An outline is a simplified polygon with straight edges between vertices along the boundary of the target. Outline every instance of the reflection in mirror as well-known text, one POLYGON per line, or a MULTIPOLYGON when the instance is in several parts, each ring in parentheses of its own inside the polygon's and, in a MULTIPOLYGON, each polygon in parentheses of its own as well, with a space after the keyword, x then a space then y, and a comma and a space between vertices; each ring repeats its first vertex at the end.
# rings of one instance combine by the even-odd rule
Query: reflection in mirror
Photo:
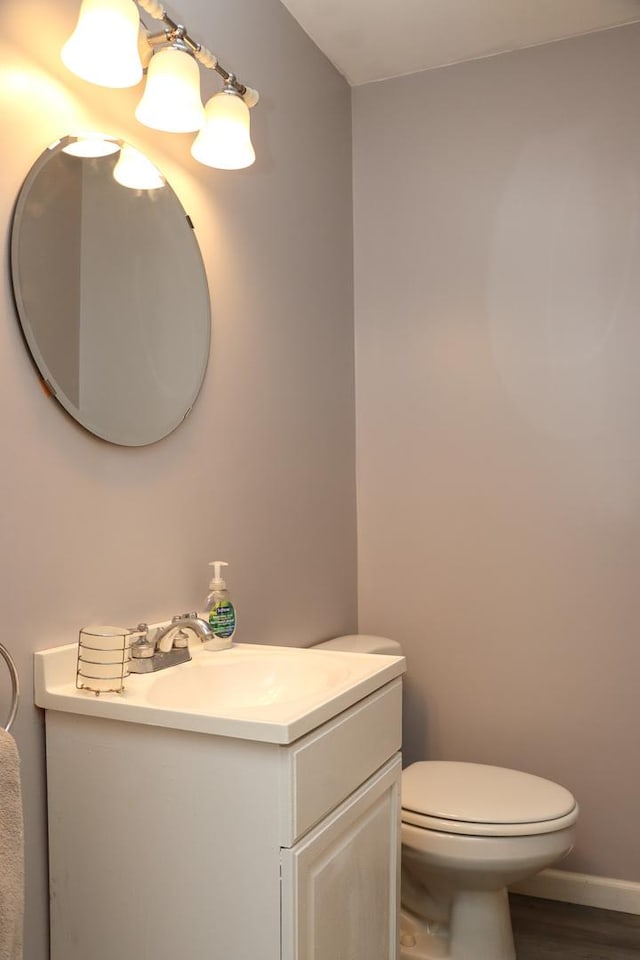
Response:
POLYGON ((139 151, 127 144, 122 144, 119 157, 113 171, 114 179, 121 185, 130 189, 147 190, 159 189, 165 186, 166 182, 155 166, 139 151))
POLYGON ((98 135, 65 138, 47 149, 30 171, 17 201, 12 230, 12 277, 16 304, 25 339, 47 387, 78 422, 96 435, 113 443, 132 446, 153 443, 174 430, 189 412, 198 395, 206 371, 210 340, 209 294, 201 255, 190 220, 170 186, 147 157, 120 141, 98 135))

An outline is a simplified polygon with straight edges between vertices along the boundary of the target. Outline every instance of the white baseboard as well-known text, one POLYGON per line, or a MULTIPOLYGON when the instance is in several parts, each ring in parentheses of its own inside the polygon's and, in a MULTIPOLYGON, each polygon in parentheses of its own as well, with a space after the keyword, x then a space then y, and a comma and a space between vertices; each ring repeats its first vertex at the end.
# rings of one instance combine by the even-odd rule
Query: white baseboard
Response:
POLYGON ((514 893, 555 900, 640 915, 640 883, 551 869, 542 872, 531 879, 515 885, 510 888, 514 893))

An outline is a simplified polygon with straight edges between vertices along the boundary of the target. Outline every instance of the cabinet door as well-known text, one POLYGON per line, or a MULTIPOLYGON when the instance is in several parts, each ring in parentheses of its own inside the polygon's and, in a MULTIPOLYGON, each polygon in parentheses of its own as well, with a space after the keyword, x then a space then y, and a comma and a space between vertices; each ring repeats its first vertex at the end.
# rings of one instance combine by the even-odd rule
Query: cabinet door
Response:
POLYGON ((282 893, 282 960, 396 960, 397 922, 399 906, 400 822, 400 786, 401 766, 399 753, 296 845, 281 852, 282 893))

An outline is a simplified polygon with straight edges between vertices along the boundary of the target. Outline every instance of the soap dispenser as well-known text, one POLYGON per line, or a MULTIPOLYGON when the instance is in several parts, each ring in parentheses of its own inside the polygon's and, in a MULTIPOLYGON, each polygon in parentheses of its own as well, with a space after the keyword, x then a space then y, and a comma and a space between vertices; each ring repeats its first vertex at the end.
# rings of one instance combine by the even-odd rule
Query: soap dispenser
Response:
POLYGON ((209 593, 206 603, 206 610, 211 631, 216 640, 205 644, 206 648, 209 644, 216 649, 222 649, 230 645, 236 629, 236 610, 230 599, 225 580, 221 576, 221 568, 229 566, 227 562, 221 561, 213 561, 208 564, 214 567, 214 575, 209 584, 209 593))

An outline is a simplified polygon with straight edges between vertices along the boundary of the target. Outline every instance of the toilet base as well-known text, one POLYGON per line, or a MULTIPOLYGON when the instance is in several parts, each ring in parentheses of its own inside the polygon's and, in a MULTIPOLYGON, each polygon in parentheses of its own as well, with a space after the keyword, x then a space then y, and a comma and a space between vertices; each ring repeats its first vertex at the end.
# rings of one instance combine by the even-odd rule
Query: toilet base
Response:
POLYGON ((443 931, 431 931, 426 924, 407 911, 402 910, 400 921, 400 960, 445 960, 450 957, 449 946, 448 929, 443 931))
POLYGON ((420 918, 403 910, 401 915, 400 960, 516 960, 507 891, 503 888, 496 891, 473 891, 459 890, 453 898, 449 928, 428 924, 420 918))

